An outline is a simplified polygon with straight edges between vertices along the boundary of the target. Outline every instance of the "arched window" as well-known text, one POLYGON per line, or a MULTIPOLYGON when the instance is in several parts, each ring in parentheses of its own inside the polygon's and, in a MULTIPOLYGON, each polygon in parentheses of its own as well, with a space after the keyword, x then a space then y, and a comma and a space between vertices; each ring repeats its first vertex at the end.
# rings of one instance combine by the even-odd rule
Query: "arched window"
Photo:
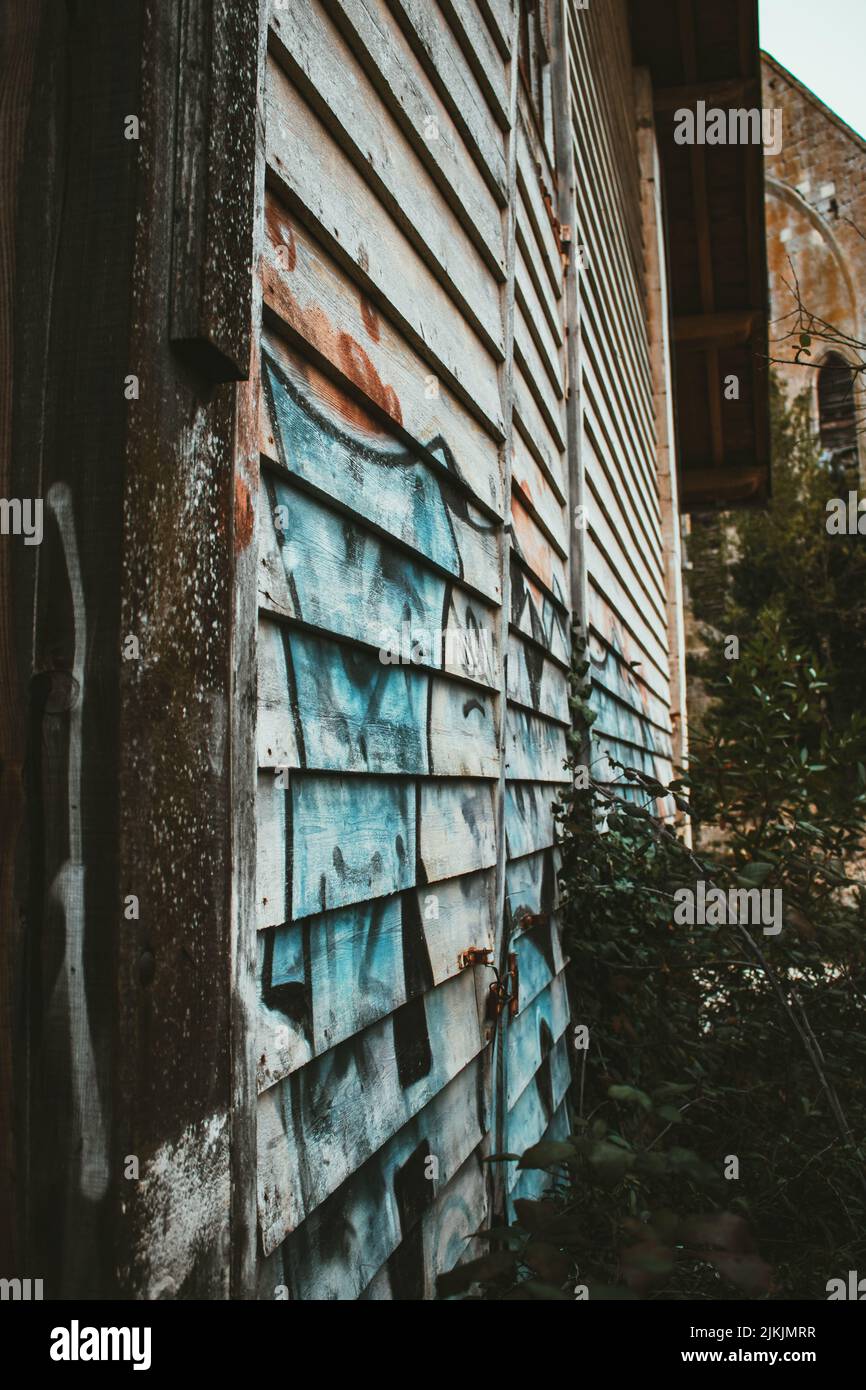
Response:
POLYGON ((842 356, 831 351, 821 366, 818 376, 818 405, 820 437, 822 446, 831 456, 834 463, 845 466, 855 463, 857 451, 857 433, 854 371, 842 356))

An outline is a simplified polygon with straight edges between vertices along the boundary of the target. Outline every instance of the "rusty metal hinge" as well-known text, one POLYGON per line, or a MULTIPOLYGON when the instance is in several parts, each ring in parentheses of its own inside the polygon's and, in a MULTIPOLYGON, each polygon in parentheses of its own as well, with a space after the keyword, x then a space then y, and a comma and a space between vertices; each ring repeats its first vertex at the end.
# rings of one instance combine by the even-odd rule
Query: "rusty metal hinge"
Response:
POLYGON ((458 965, 461 970, 476 965, 483 965, 488 966, 492 964, 491 958, 493 951, 489 948, 482 948, 474 946, 470 946, 458 954, 458 965))

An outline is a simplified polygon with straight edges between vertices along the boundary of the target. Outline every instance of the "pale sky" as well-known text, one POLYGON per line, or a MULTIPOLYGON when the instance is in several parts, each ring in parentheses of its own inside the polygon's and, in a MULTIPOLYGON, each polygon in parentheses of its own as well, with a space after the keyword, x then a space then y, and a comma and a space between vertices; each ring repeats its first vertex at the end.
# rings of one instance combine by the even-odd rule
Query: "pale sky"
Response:
POLYGON ((760 45, 862 136, 866 136, 866 0, 759 0, 760 45))

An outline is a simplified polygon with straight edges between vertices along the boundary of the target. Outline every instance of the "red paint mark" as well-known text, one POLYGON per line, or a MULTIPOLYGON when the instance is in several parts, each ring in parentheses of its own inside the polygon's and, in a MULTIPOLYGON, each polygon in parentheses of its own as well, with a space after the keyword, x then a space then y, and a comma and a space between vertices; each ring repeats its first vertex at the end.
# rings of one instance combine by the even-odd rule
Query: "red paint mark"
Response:
POLYGON ((367 298, 363 295, 360 296, 360 308, 364 324, 374 342, 379 342, 380 338, 380 328, 378 316, 375 310, 367 298))
POLYGON ((254 524, 254 512, 248 488, 241 478, 237 477, 235 481, 234 530, 234 551, 236 556, 249 545, 252 539, 254 524))
MULTIPOLYGON (((393 387, 383 382, 370 356, 355 338, 336 327, 324 309, 318 304, 302 305, 286 284, 286 278, 269 259, 264 257, 263 282, 265 294, 284 322, 297 332, 327 361, 335 366, 398 425, 404 424, 400 402, 393 387)), ((375 434, 383 434, 381 425, 325 375, 309 366, 307 373, 311 382, 315 376, 317 389, 333 410, 351 424, 375 434)), ((290 269, 295 267, 297 256, 295 238, 288 223, 272 203, 267 209, 269 241, 276 251, 283 247, 288 252, 290 269)), ((373 341, 378 341, 380 334, 378 315, 363 295, 360 304, 363 322, 373 341)))
POLYGON ((393 388, 383 383, 371 359, 362 346, 355 341, 349 334, 340 333, 338 338, 339 356, 339 363, 345 375, 388 414, 393 420, 402 425, 402 413, 399 401, 393 388))
POLYGON ((550 547, 532 524, 526 512, 518 505, 512 508, 512 524, 523 554, 534 571, 548 587, 552 589, 552 557, 550 547))

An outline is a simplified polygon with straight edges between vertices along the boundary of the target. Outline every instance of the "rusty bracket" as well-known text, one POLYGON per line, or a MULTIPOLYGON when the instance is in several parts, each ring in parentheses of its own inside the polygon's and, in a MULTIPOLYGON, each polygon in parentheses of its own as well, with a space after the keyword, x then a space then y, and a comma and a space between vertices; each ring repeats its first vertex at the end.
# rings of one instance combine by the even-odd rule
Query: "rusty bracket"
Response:
POLYGON ((470 946, 458 954, 458 965, 461 970, 476 965, 483 965, 488 966, 492 964, 491 958, 493 951, 489 948, 481 948, 474 946, 470 946))
POLYGON ((506 986, 497 978, 489 987, 486 1004, 486 1019, 491 1022, 497 1022, 505 1005, 507 994, 506 986))

